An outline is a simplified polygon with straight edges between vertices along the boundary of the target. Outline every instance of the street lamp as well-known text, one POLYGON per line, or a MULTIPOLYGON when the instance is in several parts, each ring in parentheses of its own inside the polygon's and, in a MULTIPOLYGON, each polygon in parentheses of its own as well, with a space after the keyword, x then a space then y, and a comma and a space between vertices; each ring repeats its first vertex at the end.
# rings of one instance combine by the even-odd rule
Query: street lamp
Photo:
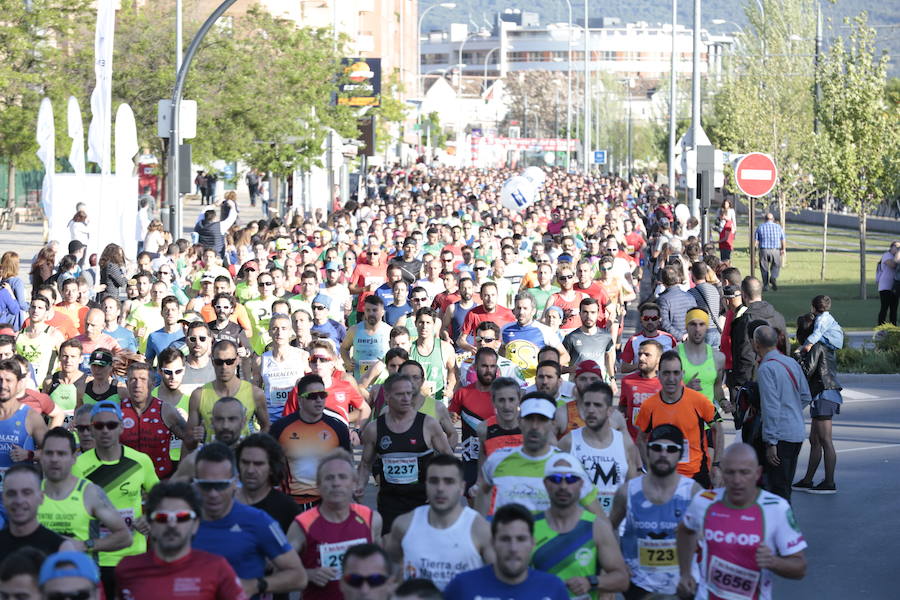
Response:
POLYGON ((496 51, 500 49, 500 47, 493 48, 486 54, 484 64, 484 71, 483 76, 484 80, 483 85, 483 92, 486 92, 487 88, 487 68, 490 56, 496 51))
POLYGON ((448 9, 452 9, 456 7, 456 3, 452 2, 444 2, 427 7, 421 14, 418 23, 417 36, 417 86, 419 86, 420 96, 424 95, 424 87, 421 80, 421 62, 422 58, 421 53, 421 31, 424 18, 431 10, 440 7, 448 9))

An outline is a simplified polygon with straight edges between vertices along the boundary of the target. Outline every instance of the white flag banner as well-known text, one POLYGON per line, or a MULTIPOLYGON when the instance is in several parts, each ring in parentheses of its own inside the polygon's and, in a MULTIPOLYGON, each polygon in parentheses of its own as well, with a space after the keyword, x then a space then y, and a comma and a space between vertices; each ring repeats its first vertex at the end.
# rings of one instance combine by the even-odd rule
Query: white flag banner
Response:
POLYGON ((92 116, 88 136, 88 160, 97 163, 103 173, 111 173, 111 142, 112 66, 115 20, 115 0, 97 0, 98 14, 95 35, 95 70, 96 82, 90 98, 92 116))
POLYGON ((69 155, 69 161, 77 175, 85 175, 84 133, 83 124, 80 106, 77 100, 74 96, 70 96, 68 100, 67 113, 67 131, 72 143, 69 155))
POLYGON ((128 104, 123 103, 117 108, 115 124, 115 155, 116 175, 131 177, 134 171, 134 156, 138 153, 139 149, 137 138, 135 118, 132 110, 128 104))
POLYGON ((44 97, 41 102, 38 117, 36 139, 39 146, 37 154, 43 165, 45 170, 42 186, 42 195, 41 199, 45 215, 50 219, 52 204, 52 181, 55 170, 55 129, 51 99, 44 97))

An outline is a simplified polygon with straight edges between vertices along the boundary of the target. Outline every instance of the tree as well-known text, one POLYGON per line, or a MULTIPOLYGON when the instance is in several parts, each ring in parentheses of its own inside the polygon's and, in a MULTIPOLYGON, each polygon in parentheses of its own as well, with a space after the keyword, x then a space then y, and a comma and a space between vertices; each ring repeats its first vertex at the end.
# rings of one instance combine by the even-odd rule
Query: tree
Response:
POLYGON ((393 72, 385 78, 382 84, 382 90, 379 105, 370 111, 375 118, 376 153, 385 150, 389 139, 401 139, 400 131, 402 124, 406 120, 408 111, 407 106, 400 96, 405 90, 397 72, 393 72))
POLYGON ((57 148, 62 149, 67 138, 66 128, 61 126, 60 114, 65 115, 65 98, 78 87, 77 77, 64 68, 67 58, 65 41, 73 37, 73 32, 84 30, 91 16, 88 0, 31 0, 31 2, 11 1, 0 3, 0 75, 0 157, 6 159, 9 173, 9 200, 14 201, 15 173, 16 167, 37 168, 39 163, 35 154, 37 147, 35 132, 38 109, 42 98, 47 95, 53 100, 57 117, 57 148))
MULTIPOLYGON (((531 138, 544 137, 558 137, 564 135, 566 123, 566 72, 523 71, 509 74, 502 81, 508 101, 508 111, 500 127, 505 131, 514 121, 518 122, 522 136, 531 138)), ((574 104, 578 88, 573 75, 573 114, 578 114, 574 104)))
POLYGON ((761 0, 764 15, 755 1, 746 3, 744 9, 749 24, 736 43, 738 50, 727 62, 729 73, 725 83, 713 100, 714 113, 709 133, 720 149, 734 153, 763 152, 772 156, 779 170, 779 183, 773 192, 783 228, 788 209, 805 206, 814 190, 807 184, 812 157, 809 151, 813 144, 813 43, 815 31, 815 0, 761 0))
POLYGON ((819 72, 822 94, 818 115, 820 127, 816 150, 815 172, 820 185, 827 186, 832 195, 857 214, 860 234, 860 297, 866 300, 866 240, 867 214, 875 204, 897 192, 900 158, 900 111, 886 102, 886 74, 888 59, 887 55, 875 56, 875 30, 867 26, 867 16, 864 11, 852 21, 849 38, 838 37, 824 57, 819 72))

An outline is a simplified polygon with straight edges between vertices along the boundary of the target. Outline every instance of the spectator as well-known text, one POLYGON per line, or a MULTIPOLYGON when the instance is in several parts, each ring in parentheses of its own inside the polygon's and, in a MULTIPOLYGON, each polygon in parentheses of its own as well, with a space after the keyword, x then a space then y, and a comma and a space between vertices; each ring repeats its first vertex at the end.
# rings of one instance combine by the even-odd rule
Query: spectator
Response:
POLYGON ((6 251, 0 258, 0 284, 8 287, 19 306, 20 310, 27 311, 29 306, 29 299, 26 294, 24 284, 19 275, 20 263, 20 259, 19 254, 14 251, 6 251))
POLYGON ((898 278, 900 259, 900 241, 894 241, 883 255, 876 270, 876 274, 881 305, 878 315, 878 326, 888 322, 897 326, 897 319, 898 299, 900 299, 900 282, 898 278))
POLYGON ((662 271, 662 283, 666 289, 657 297, 657 303, 660 311, 661 323, 660 328, 669 333, 678 341, 682 341, 686 338, 685 317, 688 310, 697 306, 696 298, 689 293, 682 290, 679 286, 681 282, 680 271, 676 266, 666 266, 662 271))
POLYGON ((786 239, 782 227, 774 221, 773 213, 766 213, 764 222, 758 226, 754 234, 754 243, 759 252, 759 263, 762 274, 763 292, 768 291, 770 284, 773 291, 777 291, 777 282, 786 252, 786 239))
POLYGON ((35 257, 32 262, 30 275, 32 290, 35 290, 50 279, 54 272, 54 267, 56 263, 56 245, 52 242, 42 248, 35 257))
POLYGON ((104 295, 120 300, 125 287, 127 283, 127 279, 125 275, 125 257, 123 249, 118 244, 108 244, 104 249, 99 260, 98 264, 100 271, 100 284, 105 286, 104 295))

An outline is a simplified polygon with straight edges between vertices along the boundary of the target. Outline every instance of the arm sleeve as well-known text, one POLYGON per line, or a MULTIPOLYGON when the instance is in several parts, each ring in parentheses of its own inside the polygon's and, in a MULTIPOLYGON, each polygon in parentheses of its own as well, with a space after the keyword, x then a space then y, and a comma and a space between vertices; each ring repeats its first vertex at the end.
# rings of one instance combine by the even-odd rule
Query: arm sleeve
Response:
MULTIPOLYGON (((219 223, 221 233, 225 235, 233 224, 234 224, 237 218, 237 208, 232 204, 228 215, 225 220, 219 223)), ((230 201, 227 202, 231 203, 230 201)))
MULTIPOLYGON (((454 393, 448 408, 448 413, 458 413, 461 411, 462 403, 462 394, 461 396, 462 387, 459 387, 454 393)), ((462 381, 466 381, 463 378, 462 381)))
POLYGON ((815 344, 821 340, 824 333, 825 328, 823 324, 823 320, 821 317, 816 319, 813 332, 809 335, 806 341, 806 344, 811 345, 815 344))
POLYGON ((263 554, 269 559, 273 559, 287 552, 291 552, 292 548, 278 522, 276 521, 266 513, 259 511, 259 521, 257 524, 257 539, 263 554))
POLYGON ((777 383, 771 368, 763 364, 759 369, 757 373, 762 419, 762 437, 764 442, 771 444, 777 443, 775 428, 775 422, 778 418, 777 383))
POLYGON ((21 279, 17 277, 12 277, 9 281, 11 287, 13 291, 14 296, 18 302, 20 309, 26 312, 29 308, 29 302, 25 301, 27 297, 25 293, 24 284, 21 279))
POLYGON ((335 429, 338 435, 339 446, 352 454, 353 452, 348 427, 341 422, 339 427, 336 425, 335 429))

